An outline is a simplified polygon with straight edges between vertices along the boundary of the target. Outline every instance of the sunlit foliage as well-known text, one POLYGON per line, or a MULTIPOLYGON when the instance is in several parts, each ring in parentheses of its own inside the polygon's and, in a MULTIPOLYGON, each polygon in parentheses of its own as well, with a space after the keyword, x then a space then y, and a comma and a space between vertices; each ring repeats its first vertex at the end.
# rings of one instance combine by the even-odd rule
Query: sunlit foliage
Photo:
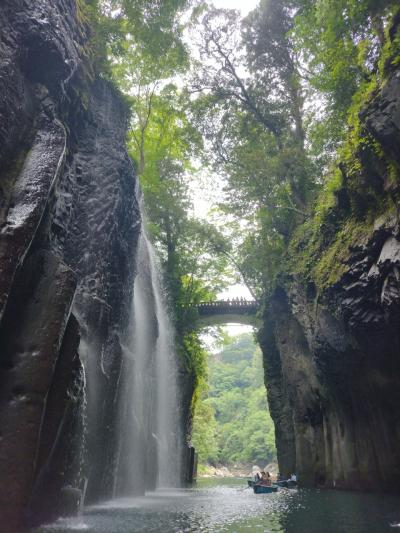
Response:
POLYGON ((255 345, 251 334, 243 334, 228 341, 220 353, 210 356, 209 361, 210 373, 209 384, 196 408, 194 422, 193 442, 199 453, 200 463, 231 465, 235 463, 259 463, 263 466, 276 458, 273 423, 269 415, 263 378, 263 370, 260 350, 255 345))

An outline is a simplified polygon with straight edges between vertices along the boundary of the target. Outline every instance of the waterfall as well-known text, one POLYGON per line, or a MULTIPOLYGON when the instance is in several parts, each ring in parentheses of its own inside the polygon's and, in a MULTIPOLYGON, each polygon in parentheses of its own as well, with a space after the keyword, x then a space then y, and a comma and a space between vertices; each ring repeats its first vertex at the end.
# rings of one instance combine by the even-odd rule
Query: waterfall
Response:
POLYGON ((180 449, 178 421, 179 420, 177 386, 177 370, 173 328, 167 312, 161 288, 160 272, 154 248, 143 233, 149 255, 151 271, 152 287, 154 295, 158 329, 158 333, 156 345, 156 385, 157 391, 156 414, 156 422, 158 473, 158 486, 163 487, 179 485, 179 466, 180 449))
POLYGON ((176 354, 174 347, 174 330, 168 315, 164 299, 157 258, 153 248, 143 228, 139 240, 136 260, 137 270, 134 286, 130 325, 126 343, 123 347, 123 359, 120 377, 118 407, 118 447, 114 481, 114 496, 128 496, 141 494, 144 488, 149 489, 178 485, 180 477, 179 470, 180 445, 178 423, 177 378, 176 354))

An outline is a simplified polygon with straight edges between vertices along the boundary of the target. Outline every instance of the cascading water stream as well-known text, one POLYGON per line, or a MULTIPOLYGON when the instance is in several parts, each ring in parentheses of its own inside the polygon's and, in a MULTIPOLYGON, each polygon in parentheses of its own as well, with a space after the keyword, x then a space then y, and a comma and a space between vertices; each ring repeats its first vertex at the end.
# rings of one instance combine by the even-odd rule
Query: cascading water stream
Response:
POLYGON ((179 416, 177 386, 177 372, 176 355, 174 343, 174 332, 163 297, 160 275, 157 258, 153 247, 144 234, 142 234, 147 246, 150 261, 152 285, 158 326, 158 333, 156 345, 156 382, 157 392, 156 396, 157 416, 156 434, 158 441, 157 452, 158 464, 158 487, 178 486, 180 478, 180 452, 181 444, 179 440, 179 416))
POLYGON ((177 379, 176 360, 173 328, 167 312, 161 287, 161 283, 156 254, 143 229, 139 238, 137 256, 137 274, 135 280, 129 333, 124 350, 119 389, 119 420, 117 461, 114 479, 114 496, 126 496, 142 494, 144 488, 149 489, 164 486, 176 486, 179 482, 179 463, 180 449, 178 423, 177 379))

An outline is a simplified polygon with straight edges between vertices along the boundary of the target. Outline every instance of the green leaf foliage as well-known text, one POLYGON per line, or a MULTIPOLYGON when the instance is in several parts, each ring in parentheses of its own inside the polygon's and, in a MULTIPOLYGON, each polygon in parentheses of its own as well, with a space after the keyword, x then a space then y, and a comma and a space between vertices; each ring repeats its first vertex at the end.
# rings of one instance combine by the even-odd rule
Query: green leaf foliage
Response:
POLYGON ((274 427, 268 411, 260 349, 255 344, 251 334, 244 334, 229 340, 220 353, 209 356, 209 383, 196 406, 194 420, 192 441, 198 452, 200 462, 212 464, 255 463, 265 464, 276 459, 274 427))

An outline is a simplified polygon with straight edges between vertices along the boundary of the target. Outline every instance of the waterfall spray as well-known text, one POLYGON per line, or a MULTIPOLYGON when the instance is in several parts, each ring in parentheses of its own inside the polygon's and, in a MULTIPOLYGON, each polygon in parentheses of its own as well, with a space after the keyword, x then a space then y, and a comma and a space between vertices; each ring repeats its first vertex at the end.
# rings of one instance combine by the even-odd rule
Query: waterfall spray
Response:
POLYGON ((173 328, 166 309, 156 254, 143 228, 142 230, 137 251, 137 274, 135 279, 130 326, 126 344, 124 346, 119 398, 119 428, 117 461, 114 482, 114 496, 142 494, 144 488, 150 489, 155 487, 176 486, 179 482, 179 463, 180 451, 178 419, 177 370, 173 328))
POLYGON ((150 260, 152 286, 155 299, 155 307, 158 325, 158 334, 156 346, 157 425, 156 432, 158 440, 157 452, 158 464, 158 487, 178 486, 180 466, 179 462, 180 454, 179 429, 178 424, 179 416, 177 386, 177 372, 176 355, 174 341, 174 330, 167 311, 161 287, 160 271, 154 249, 144 235, 147 243, 150 260))

